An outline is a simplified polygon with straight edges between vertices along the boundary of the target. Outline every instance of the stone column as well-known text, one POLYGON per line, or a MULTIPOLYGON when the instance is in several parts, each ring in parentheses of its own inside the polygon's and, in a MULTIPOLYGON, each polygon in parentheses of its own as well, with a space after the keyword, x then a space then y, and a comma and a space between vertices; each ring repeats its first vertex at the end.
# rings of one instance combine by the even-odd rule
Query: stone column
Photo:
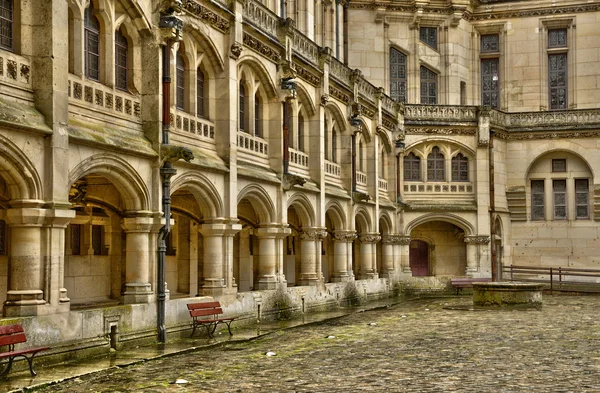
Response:
POLYGON ((410 267, 409 252, 409 248, 411 240, 410 236, 404 236, 400 235, 398 239, 398 243, 400 246, 400 265, 401 273, 404 275, 412 276, 412 272, 410 267))
POLYGON ((206 295, 217 295, 221 294, 226 286, 224 277, 225 257, 223 248, 224 244, 224 234, 226 227, 224 224, 209 224, 201 224, 200 232, 203 236, 203 275, 204 279, 202 285, 202 292, 206 295))
POLYGON ((276 289, 277 279, 277 256, 276 241, 279 232, 277 228, 267 227, 261 227, 255 231, 258 237, 259 245, 258 282, 254 285, 260 290, 276 289))
POLYGON ((242 230, 242 225, 237 222, 237 220, 229 220, 226 228, 224 232, 224 249, 225 283, 228 292, 233 293, 237 292, 237 284, 235 283, 233 271, 234 259, 234 236, 242 230))
POLYGON ((4 305, 4 316, 31 316, 40 314, 41 308, 47 303, 44 298, 43 283, 44 272, 41 253, 41 229, 44 219, 44 209, 34 208, 7 209, 6 221, 10 228, 10 251, 7 299, 4 305))
POLYGON ((375 245, 381 238, 378 233, 365 233, 360 235, 359 239, 361 243, 360 249, 361 261, 361 279, 371 279, 378 278, 378 274, 375 267, 375 263, 374 258, 376 255, 374 251, 375 249, 375 245))
POLYGON ((320 243, 324 237, 320 228, 304 228, 300 234, 301 242, 301 268, 299 280, 300 285, 317 285, 317 284, 322 276, 320 254, 320 243))
POLYGON ((395 274, 394 267, 394 245, 397 241, 397 236, 393 235, 384 235, 381 240, 382 244, 382 270, 380 273, 382 277, 390 278, 395 274))
POLYGON ((334 272, 331 281, 334 282, 341 282, 350 281, 352 276, 351 259, 352 253, 348 254, 349 245, 356 239, 356 235, 354 231, 346 231, 336 230, 334 233, 334 272), (350 265, 348 262, 350 259, 350 265))
POLYGON ((153 301, 154 297, 150 281, 150 233, 156 225, 153 217, 145 217, 128 217, 123 219, 121 225, 126 234, 125 257, 126 275, 125 290, 122 300, 124 304, 149 303, 153 301))
POLYGON ((490 241, 490 237, 486 236, 465 236, 464 241, 466 243, 467 265, 465 274, 469 277, 479 277, 482 273, 480 267, 480 246, 485 246, 486 248, 490 241))

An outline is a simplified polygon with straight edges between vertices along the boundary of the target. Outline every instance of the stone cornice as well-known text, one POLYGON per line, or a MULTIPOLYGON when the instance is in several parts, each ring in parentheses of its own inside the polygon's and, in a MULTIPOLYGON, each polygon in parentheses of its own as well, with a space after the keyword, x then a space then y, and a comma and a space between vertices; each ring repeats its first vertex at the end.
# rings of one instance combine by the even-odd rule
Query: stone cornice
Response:
POLYGON ((183 9, 189 13, 197 17, 206 23, 225 34, 229 32, 231 24, 228 18, 224 17, 218 13, 208 8, 204 5, 200 4, 194 0, 184 0, 183 5, 183 9))
POLYGON ((405 129, 405 134, 408 135, 475 135, 477 130, 474 128, 450 128, 428 127, 411 127, 407 126, 405 129))
POLYGON ((257 38, 249 34, 244 32, 243 37, 243 44, 249 48, 255 51, 269 59, 278 64, 281 60, 281 56, 279 51, 263 43, 257 38))

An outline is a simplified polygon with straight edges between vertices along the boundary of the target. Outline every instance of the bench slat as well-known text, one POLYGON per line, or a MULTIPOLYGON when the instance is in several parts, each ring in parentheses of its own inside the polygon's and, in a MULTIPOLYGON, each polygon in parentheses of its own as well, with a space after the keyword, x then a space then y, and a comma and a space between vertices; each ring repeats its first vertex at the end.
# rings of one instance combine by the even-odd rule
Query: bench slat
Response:
POLYGON ((219 302, 203 302, 201 303, 188 303, 187 306, 188 310, 192 310, 210 308, 215 308, 219 307, 220 308, 221 306, 219 302))
POLYGON ((194 317, 205 316, 221 314, 223 314, 223 310, 220 308, 216 308, 212 309, 204 309, 190 310, 190 316, 194 317))
POLYGON ((10 325, 0 326, 0 335, 7 335, 17 333, 23 333, 24 331, 23 327, 21 325, 17 324, 12 324, 14 325, 10 325))
POLYGON ((0 346, 6 346, 20 343, 24 343, 27 341, 24 333, 19 333, 15 334, 2 336, 0 336, 0 346))
POLYGON ((50 347, 35 347, 37 348, 32 348, 14 351, 10 352, 0 353, 0 358, 4 358, 16 356, 33 353, 34 354, 41 351, 50 349, 50 347))

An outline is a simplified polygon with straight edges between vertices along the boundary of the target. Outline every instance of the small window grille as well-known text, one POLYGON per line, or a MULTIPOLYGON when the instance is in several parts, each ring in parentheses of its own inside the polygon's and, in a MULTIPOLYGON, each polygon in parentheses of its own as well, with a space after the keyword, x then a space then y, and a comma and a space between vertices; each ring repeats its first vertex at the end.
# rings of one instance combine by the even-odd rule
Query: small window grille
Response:
POLYGON ((553 180, 554 207, 554 220, 565 220, 567 217, 567 205, 566 184, 566 180, 553 180))
POLYGON ((411 152, 411 153, 404 157, 404 181, 421 181, 421 162, 420 158, 411 152))
POLYGON ((0 0, 0 47, 8 50, 12 51, 14 43, 13 38, 14 19, 13 2, 12 0, 0 0))
POLYGON ((429 46, 437 50, 437 28, 435 27, 420 27, 420 40, 429 46))
POLYGON ((567 28, 561 29, 554 29, 548 30, 548 48, 563 48, 567 47, 567 28))
POLYGON ((576 215, 576 219, 587 219, 590 217, 589 210, 589 183, 588 179, 575 179, 575 185, 576 215))
POLYGON ((495 53, 499 52, 499 34, 493 34, 491 35, 481 35, 480 48, 481 53, 495 53))
POLYGON ((532 220, 545 220, 545 209, 544 186, 544 180, 531 180, 531 199, 532 211, 531 215, 532 220))
POLYGON ((566 167, 566 159, 552 159, 552 172, 566 172, 567 168, 566 167))

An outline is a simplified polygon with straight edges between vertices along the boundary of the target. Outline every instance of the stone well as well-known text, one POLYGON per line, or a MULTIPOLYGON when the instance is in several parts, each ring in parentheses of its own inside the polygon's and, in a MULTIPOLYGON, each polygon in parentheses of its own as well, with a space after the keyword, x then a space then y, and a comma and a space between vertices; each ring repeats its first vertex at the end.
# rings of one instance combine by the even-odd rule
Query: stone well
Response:
POLYGON ((475 307, 513 306, 526 307, 540 307, 542 304, 542 294, 543 284, 514 282, 483 282, 481 283, 473 283, 473 303, 475 307))

